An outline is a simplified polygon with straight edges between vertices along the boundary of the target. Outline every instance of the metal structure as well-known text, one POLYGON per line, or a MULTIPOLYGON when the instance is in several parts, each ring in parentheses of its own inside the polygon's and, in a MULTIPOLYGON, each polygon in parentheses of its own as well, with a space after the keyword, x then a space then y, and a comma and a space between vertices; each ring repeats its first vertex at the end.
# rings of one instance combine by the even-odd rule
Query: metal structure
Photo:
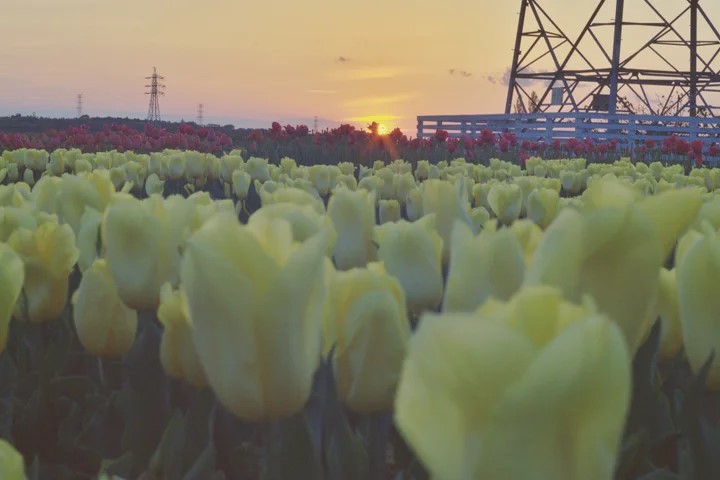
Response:
POLYGON ((717 142, 720 138, 720 129, 716 120, 699 117, 600 113, 596 112, 553 112, 549 113, 463 115, 445 116, 418 116, 418 138, 428 138, 434 136, 437 130, 445 130, 453 137, 469 136, 476 137, 484 130, 491 131, 495 136, 506 132, 515 134, 519 141, 525 140, 548 143, 557 139, 563 140, 571 138, 605 141, 614 140, 620 143, 632 144, 650 139, 660 141, 673 134, 688 141, 698 139, 708 142, 717 142))
POLYGON ((77 112, 77 116, 78 118, 82 116, 82 109, 83 105, 82 100, 83 95, 82 94, 78 94, 77 97, 77 108, 76 106, 77 112))
POLYGON ((203 115, 203 108, 204 106, 201 102, 198 106, 197 120, 197 124, 199 125, 203 125, 204 116, 203 115))
POLYGON ((157 74, 155 66, 153 69, 153 75, 144 79, 152 80, 150 85, 145 85, 146 88, 151 88, 150 92, 145 92, 146 95, 150 95, 147 120, 151 122, 158 122, 161 120, 158 96, 165 94, 162 89, 166 88, 164 84, 160 84, 157 80, 164 80, 164 77, 157 74))
POLYGON ((518 23, 504 113, 573 112, 593 112, 683 116, 716 117, 720 112, 717 98, 720 91, 720 33, 703 6, 716 5, 717 0, 681 0, 671 2, 656 0, 585 0, 590 16, 577 35, 570 36, 548 12, 541 0, 521 0, 518 23), (533 95, 532 88, 539 86, 541 92, 533 95))

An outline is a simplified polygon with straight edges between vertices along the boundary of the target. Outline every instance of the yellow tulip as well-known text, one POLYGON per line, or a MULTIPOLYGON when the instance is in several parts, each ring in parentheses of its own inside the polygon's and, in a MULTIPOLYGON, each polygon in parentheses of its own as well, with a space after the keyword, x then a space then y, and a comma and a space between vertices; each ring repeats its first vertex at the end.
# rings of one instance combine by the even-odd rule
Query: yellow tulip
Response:
POLYGON ((557 294, 535 291, 528 300, 517 301, 486 314, 427 314, 422 317, 417 331, 410 341, 397 393, 395 415, 399 430, 435 479, 572 480, 606 480, 612 478, 630 399, 630 356, 621 332, 608 318, 589 309, 579 316, 577 306, 559 304, 557 294))
MULTIPOLYGON (((720 299, 714 287, 720 280, 720 238, 709 223, 704 223, 704 236, 692 244, 678 262, 676 276, 679 311, 686 354, 693 371, 697 373, 714 350, 717 356, 720 351, 720 330, 717 319, 717 313, 720 306, 720 299)), ((710 390, 720 390, 720 361, 713 360, 706 385, 710 390)))
POLYGON ((325 214, 325 207, 323 201, 315 190, 311 194, 309 191, 292 187, 280 188, 273 192, 268 192, 261 190, 259 193, 263 207, 283 203, 287 203, 302 206, 310 206, 319 214, 325 214))
POLYGON ((309 179, 320 196, 324 197, 328 195, 332 187, 332 182, 328 166, 324 165, 314 165, 309 168, 309 179))
POLYGON ((515 184, 497 183, 490 188, 487 199, 491 209, 500 222, 506 225, 510 224, 518 218, 520 214, 522 205, 523 195, 521 188, 515 184))
POLYGON ((76 238, 76 244, 79 251, 78 266, 81 272, 85 272, 92 264, 97 257, 102 243, 100 235, 103 216, 100 212, 90 207, 87 207, 81 219, 79 231, 76 238))
POLYGON ((591 295, 601 311, 617 322, 625 335, 630 349, 634 350, 643 341, 653 322, 659 282, 658 273, 679 235, 687 228, 699 208, 701 200, 697 193, 687 190, 670 192, 643 198, 634 190, 615 181, 604 180, 594 184, 584 193, 582 213, 565 208, 545 232, 526 276, 527 284, 546 284, 560 286, 569 300, 578 302, 586 294, 591 295))
POLYGON ((328 204, 328 214, 333 223, 337 236, 334 252, 335 265, 340 270, 345 270, 356 267, 361 267, 376 259, 376 248, 373 242, 373 228, 375 224, 375 194, 364 190, 352 191, 341 189, 335 192, 331 197, 328 204))
POLYGON ((325 293, 324 282, 325 234, 318 234, 301 244, 293 242, 291 225, 282 219, 272 219, 249 226, 241 226, 232 214, 220 213, 211 218, 188 240, 181 266, 181 278, 193 329, 193 339, 209 384, 222 404, 241 419, 248 421, 268 421, 293 415, 302 410, 309 396, 314 373, 318 365, 321 352, 321 331, 325 293))
POLYGON ((0 477, 4 480, 27 480, 25 469, 24 460, 22 456, 10 443, 3 439, 0 439, 0 477))
POLYGON ((559 204, 559 194, 554 190, 546 188, 540 188, 530 193, 527 202, 527 217, 545 230, 548 226, 557 215, 559 204))
POLYGON ((155 173, 151 173, 147 178, 145 182, 145 191, 148 196, 154 194, 162 194, 164 191, 164 181, 160 180, 159 176, 155 173))
POLYGON ((668 270, 663 267, 660 271, 660 279, 657 310, 661 323, 660 354, 662 359, 670 360, 677 356, 683 346, 682 329, 679 318, 680 314, 679 310, 676 269, 668 270))
POLYGON ((237 195, 240 200, 244 200, 248 197, 249 190, 251 183, 251 176, 247 172, 237 169, 232 174, 232 178, 233 192, 237 195))
POLYGON ((524 219, 514 222, 508 229, 515 235, 523 250, 525 258, 525 262, 528 267, 531 264, 533 256, 542 238, 543 232, 540 227, 530 220, 524 219))
POLYGON ((443 263, 447 264, 450 259, 451 236, 454 223, 458 220, 465 223, 473 232, 475 227, 470 216, 470 205, 467 197, 466 186, 463 182, 453 183, 442 180, 432 179, 425 182, 422 186, 423 197, 422 208, 423 215, 435 214, 437 230, 443 240, 443 263))
POLYGON ((338 397, 350 410, 360 413, 392 412, 395 393, 410 333, 405 307, 405 297, 398 280, 386 273, 381 263, 371 263, 366 268, 337 272, 332 280, 329 292, 329 306, 326 313, 325 332, 325 344, 334 344, 333 368, 338 397))
POLYGON ((68 278, 78 258, 79 253, 75 245, 75 237, 71 228, 67 225, 59 225, 53 222, 40 224, 35 230, 20 228, 11 235, 7 242, 20 256, 25 267, 25 276, 22 295, 16 306, 15 316, 34 323, 44 322, 60 317, 67 303, 68 289, 68 278))
POLYGON ((6 349, 9 325, 16 304, 20 296, 24 282, 25 272, 23 263, 21 257, 12 249, 4 243, 0 243, 0 354, 6 349))
POLYGON ((101 229, 102 239, 110 269, 119 294, 125 304, 136 310, 154 310, 158 307, 160 287, 167 281, 176 286, 180 256, 180 249, 189 231, 193 216, 193 204, 176 195, 167 199, 154 195, 142 201, 134 199, 113 204, 106 210, 101 229))
POLYGON ((435 229, 435 215, 431 214, 411 223, 404 220, 375 227, 375 238, 378 244, 378 259, 383 262, 386 270, 398 279, 405 293, 407 305, 411 312, 418 314, 427 309, 435 309, 440 303, 443 295, 442 258, 442 239, 435 229))
POLYGON ((408 221, 413 221, 417 220, 423 216, 422 209, 422 190, 419 188, 414 188, 408 192, 406 200, 406 214, 408 221))
POLYGON ((134 342, 138 321, 136 312, 125 305, 119 297, 106 261, 98 258, 83 274, 80 284, 72 299, 73 307, 73 318, 80 342, 88 353, 99 356, 120 357, 129 351, 134 342))
POLYGON ((451 242, 451 258, 442 308, 446 312, 471 312, 491 297, 502 300, 510 298, 521 286, 525 270, 524 252, 516 236, 509 230, 505 228, 498 230, 484 230, 475 237, 470 229, 461 222, 456 222, 451 242))
POLYGON ((379 208, 378 215, 379 224, 384 224, 390 222, 396 222, 401 220, 401 211, 399 201, 392 199, 390 200, 380 200, 379 204, 379 208))
POLYGON ((255 157, 250 157, 247 161, 244 167, 246 172, 249 174, 253 181, 257 180, 263 183, 271 179, 269 170, 268 159, 255 157))
POLYGON ((336 233, 331 220, 328 216, 317 212, 312 206, 308 205, 288 203, 275 203, 261 208, 251 215, 248 221, 248 225, 253 225, 258 222, 265 222, 271 219, 282 219, 287 221, 291 224, 293 237, 294 241, 302 243, 319 233, 326 233, 327 252, 331 255, 336 241, 336 233))
POLYGON ((199 388, 208 386, 207 378, 199 359, 192 335, 192 328, 182 294, 180 290, 173 290, 169 283, 165 283, 161 289, 161 301, 156 315, 164 328, 160 348, 160 359, 164 369, 172 377, 185 380, 192 385, 199 388))

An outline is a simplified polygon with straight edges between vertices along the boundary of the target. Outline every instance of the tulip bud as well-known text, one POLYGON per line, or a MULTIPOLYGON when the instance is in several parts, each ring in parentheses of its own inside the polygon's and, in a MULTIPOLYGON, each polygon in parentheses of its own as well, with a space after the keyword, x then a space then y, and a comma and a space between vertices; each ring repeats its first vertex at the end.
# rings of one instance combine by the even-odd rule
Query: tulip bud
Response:
POLYGON ((75 245, 75 238, 69 225, 59 225, 53 222, 39 224, 35 230, 21 228, 15 231, 8 240, 7 244, 19 254, 25 267, 25 276, 22 295, 16 305, 15 316, 34 323, 45 322, 59 317, 65 308, 68 294, 68 278, 78 258, 79 253, 75 245))
POLYGON ((436 227, 443 240, 443 263, 447 264, 450 258, 451 233, 456 220, 463 222, 473 231, 475 227, 470 216, 470 207, 464 183, 459 182, 454 185, 448 181, 436 180, 428 180, 423 185, 423 199, 422 210, 424 215, 431 214, 436 214, 436 227))
POLYGON ((337 190, 331 197, 328 204, 328 215, 332 220, 337 236, 334 252, 335 265, 340 270, 345 270, 355 267, 361 267, 376 259, 376 248, 373 243, 373 228, 375 224, 375 195, 364 190, 360 190, 353 192, 346 190, 337 190))
POLYGON ((136 310, 154 310, 158 307, 160 287, 167 281, 177 285, 177 280, 180 257, 180 248, 189 232, 193 216, 193 203, 176 196, 165 200, 156 195, 142 201, 133 199, 111 205, 106 211, 101 230, 102 239, 106 250, 106 257, 120 296, 125 304, 136 310))
POLYGON ((185 380, 192 385, 199 388, 207 386, 207 378, 199 359, 192 337, 192 327, 187 314, 187 307, 179 290, 173 290, 169 283, 165 283, 160 291, 161 302, 158 309, 157 316, 164 328, 160 349, 160 359, 164 369, 172 377, 185 380))
POLYGON ((379 224, 384 224, 390 222, 398 222, 401 218, 401 214, 400 205, 397 200, 391 199, 393 200, 380 200, 379 205, 379 215, 378 213, 379 224))
POLYGON ((331 255, 336 241, 336 233, 331 220, 327 215, 319 213, 310 205, 307 205, 283 202, 264 206, 251 215, 248 221, 248 225, 253 225, 259 222, 265 222, 271 219, 282 219, 288 221, 292 227, 293 240, 301 243, 309 239, 319 233, 325 233, 327 246, 329 255, 331 255))
POLYGON ((527 202, 527 217, 538 225, 544 229, 548 227, 557 214, 559 205, 559 194, 554 190, 546 188, 540 188, 530 193, 527 202))
POLYGON ((410 333, 405 307, 405 297, 398 281, 385 273, 381 263, 370 263, 366 268, 337 272, 330 285, 328 310, 326 315, 325 344, 334 344, 333 369, 339 398, 350 410, 361 413, 390 412, 393 408, 395 392, 410 333))
POLYGON ((483 230, 478 236, 474 236, 471 230, 460 222, 456 222, 453 232, 450 264, 442 309, 446 312, 469 312, 481 305, 490 297, 502 300, 510 298, 522 285, 525 268, 525 263, 523 250, 515 235, 509 230, 504 228, 498 231, 483 230))
POLYGON ((497 183, 490 188, 487 199, 491 209, 500 222, 508 226, 519 217, 521 210, 523 197, 522 191, 519 186, 515 184, 497 183))
POLYGON ((136 312, 125 305, 118 295, 107 262, 103 259, 97 259, 84 273, 78 289, 73 296, 73 318, 80 342, 88 353, 99 356, 120 357, 128 352, 134 342, 138 321, 136 312))
POLYGON ((164 181, 161 181, 157 174, 153 173, 146 178, 145 184, 145 191, 148 196, 154 194, 158 194, 162 195, 164 191, 164 181))
POLYGON ((256 180, 262 183, 269 181, 271 179, 268 162, 268 159, 255 157, 250 157, 247 161, 245 165, 245 171, 249 174, 253 181, 256 180))
POLYGON ((188 239, 181 267, 181 279, 193 328, 192 333, 196 349, 209 383, 221 404, 244 421, 268 421, 291 416, 302 410, 309 397, 313 379, 321 354, 321 329, 325 294, 324 283, 324 266, 325 236, 321 233, 300 244, 293 241, 291 224, 281 219, 272 219, 249 226, 241 226, 231 214, 219 213, 211 218, 188 239))
POLYGON ((387 272, 397 278, 404 291, 409 310, 417 315, 426 309, 435 309, 441 301, 443 293, 443 283, 441 259, 442 253, 442 239, 435 229, 435 217, 432 213, 412 223, 403 220, 375 227, 375 238, 379 246, 378 259, 383 262, 387 272))

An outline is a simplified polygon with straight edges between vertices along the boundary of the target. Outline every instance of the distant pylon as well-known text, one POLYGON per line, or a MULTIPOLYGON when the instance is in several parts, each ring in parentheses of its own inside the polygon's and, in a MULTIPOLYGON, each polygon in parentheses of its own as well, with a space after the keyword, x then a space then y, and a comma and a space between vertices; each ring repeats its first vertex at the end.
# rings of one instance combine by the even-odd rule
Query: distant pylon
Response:
POLYGON ((318 116, 314 116, 314 125, 313 132, 316 133, 317 133, 318 127, 318 116))
POLYGON ((198 125, 203 125, 203 105, 201 102, 198 106, 198 108, 197 121, 198 125))
POLYGON ((151 85, 144 85, 150 88, 151 92, 144 92, 150 96, 147 120, 151 122, 161 122, 158 95, 164 95, 164 91, 160 90, 165 88, 165 85, 158 83, 158 80, 164 80, 164 77, 157 74, 155 66, 153 68, 153 75, 145 78, 151 80, 151 85))
POLYGON ((78 94, 77 97, 77 116, 78 118, 82 116, 82 99, 83 95, 82 94, 78 94))

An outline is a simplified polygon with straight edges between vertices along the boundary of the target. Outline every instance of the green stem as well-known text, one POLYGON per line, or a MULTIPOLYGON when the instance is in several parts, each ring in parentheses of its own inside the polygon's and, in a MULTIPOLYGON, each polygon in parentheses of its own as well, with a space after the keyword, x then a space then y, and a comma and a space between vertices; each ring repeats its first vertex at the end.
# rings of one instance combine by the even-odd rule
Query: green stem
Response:
POLYGON ((383 479, 386 477, 387 457, 387 447, 389 435, 390 419, 388 414, 382 413, 378 414, 373 414, 368 417, 368 458, 369 462, 368 479, 383 479))

